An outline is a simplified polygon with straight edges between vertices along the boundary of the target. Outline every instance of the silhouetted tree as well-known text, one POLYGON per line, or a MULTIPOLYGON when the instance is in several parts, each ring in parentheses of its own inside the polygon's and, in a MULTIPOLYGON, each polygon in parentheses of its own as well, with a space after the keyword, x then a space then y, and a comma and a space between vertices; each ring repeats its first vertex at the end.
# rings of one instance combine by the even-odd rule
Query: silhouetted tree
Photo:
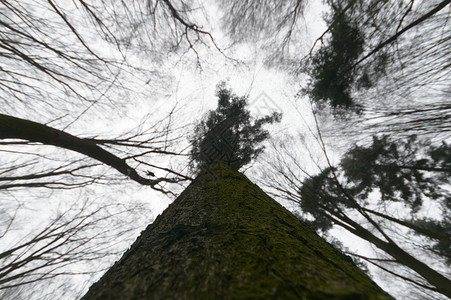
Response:
POLYGON ((218 107, 214 110, 209 112, 205 120, 203 120, 196 126, 194 136, 190 139, 193 146, 191 153, 191 167, 194 172, 198 173, 205 169, 213 163, 220 161, 225 163, 237 170, 250 162, 260 154, 265 147, 260 144, 269 137, 269 132, 263 129, 263 125, 275 122, 279 122, 281 118, 280 114, 274 113, 270 116, 254 119, 247 108, 247 97, 238 97, 227 87, 225 82, 221 82, 217 86, 216 96, 218 97, 218 107))

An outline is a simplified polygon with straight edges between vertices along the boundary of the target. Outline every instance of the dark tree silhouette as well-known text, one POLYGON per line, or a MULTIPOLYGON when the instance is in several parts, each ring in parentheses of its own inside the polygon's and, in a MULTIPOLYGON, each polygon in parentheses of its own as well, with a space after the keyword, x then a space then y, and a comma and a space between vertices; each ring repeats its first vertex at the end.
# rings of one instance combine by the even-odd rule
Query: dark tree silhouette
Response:
POLYGON ((351 91, 356 80, 356 70, 352 67, 362 53, 364 41, 362 32, 358 25, 349 17, 344 13, 342 8, 335 8, 333 13, 332 20, 329 30, 331 36, 329 43, 320 48, 304 67, 304 71, 310 75, 311 79, 309 87, 303 91, 310 96, 311 100, 322 105, 326 103, 337 109, 357 109, 356 105, 351 96, 351 91))
POLYGON ((237 170, 250 162, 260 154, 265 147, 260 144, 269 137, 269 132, 263 129, 263 125, 281 121, 281 114, 275 113, 270 116, 254 119, 247 108, 247 97, 238 97, 227 87, 225 81, 217 85, 216 95, 218 98, 218 107, 214 110, 209 112, 205 120, 203 120, 196 126, 194 135, 191 140, 193 147, 191 151, 191 167, 194 172, 198 173, 206 169, 210 165, 219 161, 223 162, 237 170))
MULTIPOLYGON (((388 1, 362 2, 351 0, 329 0, 328 4, 332 10, 325 20, 329 27, 325 33, 317 40, 321 42, 320 50, 311 53, 305 60, 306 66, 303 71, 310 75, 311 79, 305 90, 315 102, 326 102, 334 108, 352 108, 361 102, 369 99, 359 99, 355 91, 368 89, 379 83, 383 86, 388 86, 393 83, 385 79, 389 75, 399 83, 388 90, 392 92, 403 87, 409 88, 416 85, 417 81, 424 81, 425 77, 430 77, 428 81, 442 73, 443 69, 435 70, 429 66, 423 66, 421 77, 412 78, 411 82, 398 78, 400 70, 417 72, 421 70, 409 70, 409 67, 429 60, 444 64, 446 54, 434 52, 440 49, 446 49, 445 45, 439 42, 435 45, 410 42, 402 38, 411 31, 420 36, 429 36, 429 42, 434 39, 442 40, 441 26, 446 26, 447 18, 444 10, 451 1, 447 0, 413 8, 413 2, 407 4, 397 0, 388 1), (412 51, 415 46, 419 52, 423 48, 423 53, 417 55, 412 51), (388 26, 388 24, 397 24, 397 26, 388 26), (437 38, 434 31, 437 31, 437 38)), ((449 66, 443 65, 445 69, 449 66)))
POLYGON ((450 0, 440 1, 401 1, 397 0, 379 1, 331 0, 327 2, 331 12, 325 18, 328 28, 316 41, 308 54, 302 60, 301 69, 307 76, 307 81, 302 90, 312 102, 316 112, 327 115, 331 110, 337 118, 330 129, 323 128, 324 135, 342 138, 369 136, 383 131, 397 136, 426 135, 439 141, 449 136, 450 127, 449 87, 449 71, 450 39, 449 9, 450 0))

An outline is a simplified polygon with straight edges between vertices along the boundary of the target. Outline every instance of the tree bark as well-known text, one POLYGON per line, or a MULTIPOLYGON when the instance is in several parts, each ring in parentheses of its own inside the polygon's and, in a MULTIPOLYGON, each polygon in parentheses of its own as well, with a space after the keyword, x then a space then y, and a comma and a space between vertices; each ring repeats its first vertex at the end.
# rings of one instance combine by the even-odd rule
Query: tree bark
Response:
POLYGON ((309 226, 298 219, 241 174, 223 165, 217 165, 206 172, 202 173, 154 222, 146 228, 131 247, 98 282, 93 285, 83 299, 365 299, 392 299, 353 264, 351 259, 335 249, 316 234, 309 226))

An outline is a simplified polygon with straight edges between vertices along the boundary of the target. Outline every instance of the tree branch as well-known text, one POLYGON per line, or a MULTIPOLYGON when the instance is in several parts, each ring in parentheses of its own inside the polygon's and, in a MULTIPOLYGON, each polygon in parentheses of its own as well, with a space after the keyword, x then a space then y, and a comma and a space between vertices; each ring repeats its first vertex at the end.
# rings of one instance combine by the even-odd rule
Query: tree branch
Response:
POLYGON ((387 45, 393 42, 400 36, 406 32, 410 29, 421 23, 441 10, 451 3, 451 0, 444 0, 436 7, 418 19, 408 25, 391 37, 385 41, 380 44, 369 53, 362 58, 353 65, 348 71, 353 69, 354 68, 362 62, 374 54, 387 45))
POLYGON ((161 182, 176 182, 176 179, 164 178, 159 178, 150 180, 141 176, 131 167, 127 164, 126 160, 116 156, 100 147, 93 141, 79 138, 63 131, 35 122, 6 115, 0 114, 0 139, 21 139, 58 147, 74 151, 92 158, 101 162, 115 169, 139 184, 151 186, 152 188, 161 190, 154 186, 161 182))

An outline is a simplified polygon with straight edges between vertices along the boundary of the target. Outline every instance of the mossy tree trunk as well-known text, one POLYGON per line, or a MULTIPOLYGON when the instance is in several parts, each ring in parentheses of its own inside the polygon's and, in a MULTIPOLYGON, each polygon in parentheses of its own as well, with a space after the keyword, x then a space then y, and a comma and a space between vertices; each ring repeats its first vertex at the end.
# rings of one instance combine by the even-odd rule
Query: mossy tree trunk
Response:
POLYGON ((392 299, 354 265, 350 259, 333 248, 313 231, 241 174, 223 165, 219 165, 201 174, 142 234, 118 262, 92 287, 83 299, 392 299))

